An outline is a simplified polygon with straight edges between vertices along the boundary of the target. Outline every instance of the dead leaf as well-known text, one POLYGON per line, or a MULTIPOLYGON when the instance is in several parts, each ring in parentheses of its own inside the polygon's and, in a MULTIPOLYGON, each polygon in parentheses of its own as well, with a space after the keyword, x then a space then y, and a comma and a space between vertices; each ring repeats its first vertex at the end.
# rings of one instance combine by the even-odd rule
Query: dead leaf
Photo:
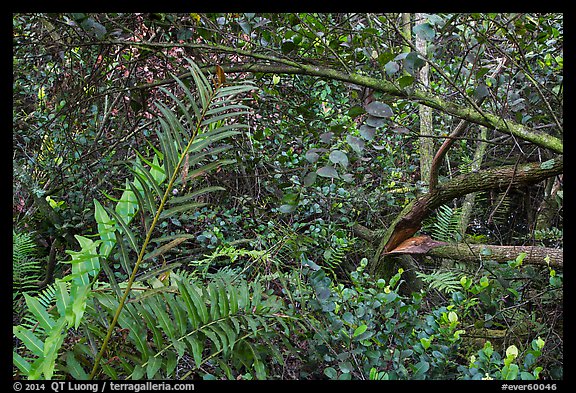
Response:
POLYGON ((226 79, 224 71, 221 66, 217 65, 216 66, 216 87, 218 88, 225 84, 226 83, 226 79))

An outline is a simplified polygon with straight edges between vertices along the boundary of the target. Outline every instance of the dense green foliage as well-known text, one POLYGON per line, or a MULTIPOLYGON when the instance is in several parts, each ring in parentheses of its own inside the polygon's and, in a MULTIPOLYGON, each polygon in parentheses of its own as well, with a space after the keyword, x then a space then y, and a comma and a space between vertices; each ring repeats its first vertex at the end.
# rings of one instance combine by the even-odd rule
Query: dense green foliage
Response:
POLYGON ((448 200, 425 218, 417 235, 428 235, 436 242, 486 244, 475 262, 434 258, 421 252, 402 254, 387 268, 391 274, 377 277, 368 273, 381 237, 407 205, 428 193, 429 178, 421 175, 421 161, 432 160, 421 151, 419 105, 433 107, 433 146, 438 149, 462 118, 469 122, 467 132, 459 136, 440 162, 439 183, 488 168, 536 162, 544 169, 562 153, 563 17, 557 14, 427 14, 411 28, 414 38, 427 43, 427 53, 419 53, 402 28, 400 14, 55 14, 13 14, 14 75, 13 88, 13 306, 13 377, 35 379, 517 379, 563 379, 563 264, 545 251, 563 248, 563 175, 533 184, 487 189, 448 200), (515 253, 504 263, 491 259, 491 246, 532 246, 546 255, 536 262, 527 253, 515 253), (430 67, 429 83, 423 84, 420 69, 430 67))

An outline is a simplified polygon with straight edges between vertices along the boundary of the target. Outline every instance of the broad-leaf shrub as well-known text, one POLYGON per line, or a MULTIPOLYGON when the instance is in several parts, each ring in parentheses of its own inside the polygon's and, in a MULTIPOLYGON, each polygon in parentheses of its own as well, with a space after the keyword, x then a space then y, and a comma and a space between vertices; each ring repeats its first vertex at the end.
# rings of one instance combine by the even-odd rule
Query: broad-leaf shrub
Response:
POLYGON ((489 380, 493 379, 512 380, 534 380, 539 378, 542 367, 536 365, 537 360, 541 355, 545 342, 539 337, 531 342, 531 345, 522 358, 517 347, 513 344, 507 348, 504 356, 495 351, 490 341, 487 341, 482 349, 478 350, 477 356, 471 355, 469 366, 459 366, 458 368, 462 375, 462 379, 482 379, 489 380))
MULTIPOLYGON (((382 279, 374 280, 363 271, 368 261, 364 258, 357 269, 350 274, 351 284, 334 283, 322 269, 308 270, 306 274, 311 288, 308 300, 302 302, 316 318, 310 343, 313 349, 309 353, 309 360, 321 366, 325 378, 334 379, 476 379, 487 375, 495 379, 537 378, 542 368, 536 366, 536 360, 540 356, 543 345, 543 340, 535 340, 530 351, 525 355, 524 362, 518 366, 510 353, 504 360, 492 350, 493 357, 486 357, 484 348, 470 365, 461 365, 462 354, 469 341, 464 341, 466 330, 463 325, 463 316, 476 304, 474 300, 456 296, 444 306, 429 310, 425 307, 424 293, 414 293, 409 297, 402 296, 398 291, 402 283, 402 268, 388 282, 382 279)), ((464 277, 462 286, 470 288, 471 284, 464 277)), ((473 287, 483 288, 482 281, 473 287)))

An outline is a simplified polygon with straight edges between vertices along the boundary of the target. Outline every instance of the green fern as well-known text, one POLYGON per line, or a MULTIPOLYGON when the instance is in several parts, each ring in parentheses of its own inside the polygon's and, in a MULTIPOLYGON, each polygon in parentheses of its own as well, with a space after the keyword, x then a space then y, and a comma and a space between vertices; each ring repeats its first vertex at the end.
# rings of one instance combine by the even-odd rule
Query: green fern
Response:
MULTIPOLYGON (((114 220, 108 225, 106 220, 101 221, 109 227, 104 229, 108 231, 116 224, 120 224, 122 233, 127 239, 130 246, 138 255, 127 283, 122 290, 116 285, 112 274, 107 271, 119 301, 101 347, 96 356, 90 378, 94 377, 112 336, 115 326, 129 311, 122 313, 125 306, 130 307, 127 302, 138 271, 146 253, 153 232, 157 224, 161 221, 205 205, 195 199, 199 196, 222 188, 216 187, 208 187, 194 191, 182 196, 174 197, 172 192, 174 188, 209 171, 236 162, 232 160, 218 160, 202 165, 203 161, 209 156, 225 150, 227 147, 214 147, 215 143, 225 138, 239 134, 241 129, 248 127, 238 121, 237 117, 248 113, 248 107, 238 103, 237 95, 253 90, 253 85, 239 85, 223 86, 218 83, 214 89, 195 63, 187 59, 196 90, 192 92, 183 81, 174 76, 175 80, 186 95, 183 101, 167 90, 163 89, 166 94, 171 97, 175 105, 174 109, 160 102, 155 103, 161 115, 158 119, 160 127, 157 131, 161 153, 152 160, 147 160, 140 154, 138 158, 150 167, 149 171, 137 160, 134 164, 135 183, 129 184, 132 193, 130 202, 137 202, 141 209, 153 218, 147 229, 143 242, 139 244, 137 237, 113 210, 107 210, 114 220), (163 185, 165 179, 168 183, 163 185)), ((153 359, 147 369, 147 374, 157 366, 157 360, 153 359)), ((112 244, 114 239, 102 237, 103 244, 112 244)), ((127 259, 124 264, 129 265, 127 259)))
POLYGON ((349 248, 347 245, 337 244, 335 245, 331 245, 324 251, 323 255, 324 261, 323 268, 329 271, 334 276, 336 271, 339 267, 340 268, 346 256, 347 252, 349 248))
POLYGON ((510 212, 512 208, 512 199, 509 193, 497 193, 493 198, 493 202, 488 205, 488 219, 492 219, 493 223, 498 226, 509 224, 511 215, 510 212))
POLYGON ((342 269, 348 253, 351 249, 353 244, 356 239, 349 239, 346 237, 339 237, 333 234, 331 241, 331 243, 328 247, 323 253, 324 263, 323 267, 329 271, 334 276, 337 269, 342 269))
POLYGON ((41 263, 38 257, 38 251, 37 246, 34 242, 32 235, 28 233, 19 233, 13 230, 13 288, 16 292, 16 294, 23 293, 38 289, 37 283, 41 278, 41 263))
POLYGON ((450 271, 436 271, 429 274, 424 273, 420 272, 416 272, 417 277, 423 281, 424 283, 428 284, 430 288, 435 289, 446 294, 450 295, 454 292, 462 289, 460 282, 460 277, 456 272, 450 271))
MULTIPOLYGON (((35 295, 36 300, 39 302, 40 306, 46 309, 48 309, 55 304, 54 303, 56 294, 56 287, 55 283, 54 283, 47 286, 41 291, 35 295)), ((39 326, 38 320, 28 311, 22 318, 22 322, 21 324, 23 327, 38 331, 39 333, 43 332, 42 326, 39 326)))
MULTIPOLYGON (((216 187, 208 187, 177 198, 171 198, 175 186, 197 177, 211 170, 234 162, 229 160, 219 160, 203 165, 204 160, 221 151, 226 147, 213 147, 215 142, 240 133, 240 129, 248 127, 237 121, 237 117, 248 113, 247 107, 238 103, 235 96, 253 90, 253 85, 212 86, 197 66, 189 60, 191 73, 196 89, 193 93, 184 82, 175 77, 187 100, 187 105, 167 90, 163 91, 174 99, 175 110, 164 104, 156 103, 160 113, 158 133, 160 149, 153 158, 148 160, 139 154, 130 169, 134 175, 134 182, 126 181, 126 186, 114 209, 105 207, 95 200, 95 218, 98 225, 98 238, 94 240, 85 236, 75 235, 80 245, 80 251, 66 250, 71 256, 72 273, 57 282, 56 303, 59 317, 56 321, 35 298, 26 297, 28 308, 42 324, 46 333, 42 335, 23 326, 14 327, 13 332, 34 355, 33 361, 29 362, 17 352, 13 352, 14 364, 30 379, 51 379, 54 374, 56 360, 69 328, 90 328, 83 324, 86 309, 93 297, 92 288, 102 268, 107 273, 118 302, 112 321, 102 320, 108 329, 99 350, 94 355, 94 348, 79 346, 80 350, 90 354, 94 366, 89 377, 93 377, 99 367, 102 356, 110 350, 107 346, 116 325, 130 311, 122 312, 125 304, 129 311, 132 307, 126 303, 141 263, 146 255, 150 255, 161 249, 165 252, 170 244, 161 245, 157 249, 146 253, 154 229, 159 221, 202 205, 193 199, 205 193, 215 191, 216 187), (118 284, 106 261, 117 244, 119 248, 120 262, 125 269, 132 272, 127 283, 118 284), (153 218, 141 242, 142 236, 130 229, 130 223, 139 210, 153 218), (135 252, 138 256, 135 263, 129 252, 135 252)), ((70 352, 66 356, 69 373, 76 377, 87 377, 70 352)))
MULTIPOLYGON (((124 378, 127 374, 131 379, 175 378, 177 366, 189 357, 193 366, 187 370, 187 375, 197 375, 206 364, 237 364, 237 370, 220 368, 221 375, 231 379, 236 377, 233 372, 250 371, 260 379, 267 378, 264 355, 274 349, 265 342, 273 336, 289 334, 290 324, 288 317, 281 313, 283 305, 280 299, 264 290, 258 281, 248 282, 240 278, 230 282, 232 275, 221 275, 213 278, 205 285, 188 280, 189 276, 172 273, 172 285, 156 291, 152 296, 140 297, 127 304, 118 321, 119 328, 128 332, 125 344, 118 338, 110 344, 116 349, 111 355, 124 359, 122 363, 114 365, 110 362, 104 362, 102 369, 111 379, 124 378)), ((118 306, 118 298, 108 291, 100 291, 94 294, 97 301, 87 310, 95 322, 87 325, 92 335, 99 339, 104 336, 106 327, 100 314, 103 310, 110 317, 118 306)), ((93 355, 80 346, 71 355, 74 366, 89 361, 93 355)), ((79 376, 88 376, 76 367, 74 373, 79 376)), ((273 356, 281 363, 282 359, 279 353, 273 352, 273 356)))
POLYGON ((436 240, 447 242, 459 241, 463 238, 460 232, 461 208, 455 208, 453 209, 446 205, 441 205, 437 210, 436 218, 432 220, 431 224, 429 219, 426 226, 431 233, 431 237, 436 240))

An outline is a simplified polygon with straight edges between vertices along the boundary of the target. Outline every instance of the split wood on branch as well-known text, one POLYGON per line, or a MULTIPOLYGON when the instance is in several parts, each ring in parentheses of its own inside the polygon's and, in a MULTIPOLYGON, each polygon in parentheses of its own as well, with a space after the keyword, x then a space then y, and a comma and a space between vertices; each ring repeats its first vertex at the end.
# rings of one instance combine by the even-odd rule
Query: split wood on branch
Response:
MULTIPOLYGON (((414 228, 412 235, 418 230, 423 219, 427 217, 432 211, 441 205, 458 197, 474 192, 492 190, 502 190, 510 188, 515 188, 536 183, 563 172, 563 157, 561 156, 552 160, 549 165, 544 166, 539 163, 531 163, 520 165, 510 165, 464 174, 457 177, 437 187, 435 191, 424 195, 415 202, 410 212, 402 218, 396 228, 414 228)), ((391 251, 397 244, 406 239, 401 239, 396 245, 391 242, 386 246, 386 251, 391 251)))
POLYGON ((473 172, 461 175, 438 186, 435 190, 424 195, 408 204, 396 219, 392 223, 380 241, 380 244, 372 262, 375 265, 379 264, 381 256, 393 250, 404 241, 413 236, 421 227, 422 221, 441 205, 460 197, 474 192, 492 190, 504 190, 510 188, 516 188, 527 185, 537 183, 550 177, 555 176, 563 172, 563 157, 559 156, 544 163, 530 163, 519 165, 510 165, 473 172))

